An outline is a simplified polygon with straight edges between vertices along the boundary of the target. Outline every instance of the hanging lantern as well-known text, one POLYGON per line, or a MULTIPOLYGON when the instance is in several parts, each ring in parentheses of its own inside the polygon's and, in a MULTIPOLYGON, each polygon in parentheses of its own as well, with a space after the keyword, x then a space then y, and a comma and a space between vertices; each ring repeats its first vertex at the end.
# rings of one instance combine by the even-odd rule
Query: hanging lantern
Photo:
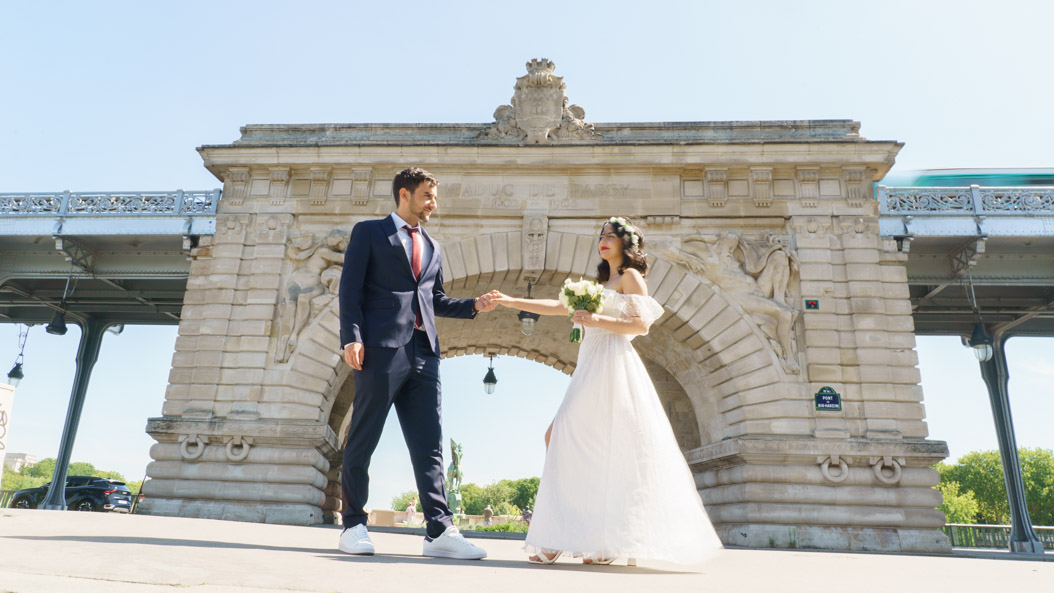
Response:
POLYGON ((494 356, 490 355, 490 366, 483 380, 486 394, 493 394, 496 388, 497 380, 493 367, 493 362, 494 356))

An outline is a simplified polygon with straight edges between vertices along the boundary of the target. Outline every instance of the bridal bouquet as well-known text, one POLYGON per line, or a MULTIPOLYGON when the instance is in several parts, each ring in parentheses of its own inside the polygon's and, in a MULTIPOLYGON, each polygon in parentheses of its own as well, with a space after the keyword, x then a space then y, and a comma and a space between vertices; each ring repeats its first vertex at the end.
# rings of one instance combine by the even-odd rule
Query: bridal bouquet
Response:
MULTIPOLYGON (((603 287, 595 282, 583 280, 576 282, 566 279, 562 287, 558 298, 561 305, 567 308, 572 316, 576 310, 583 309, 595 313, 603 312, 603 287)), ((570 343, 578 343, 582 342, 583 328, 575 323, 570 335, 570 343)))

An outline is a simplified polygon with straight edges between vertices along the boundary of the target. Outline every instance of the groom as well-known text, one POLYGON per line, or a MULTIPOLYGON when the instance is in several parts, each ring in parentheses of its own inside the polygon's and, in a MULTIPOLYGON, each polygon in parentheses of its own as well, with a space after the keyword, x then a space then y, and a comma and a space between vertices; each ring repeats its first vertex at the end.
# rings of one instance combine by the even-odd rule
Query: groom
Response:
POLYGON ((353 228, 345 257, 339 292, 341 342, 344 361, 354 369, 355 393, 351 422, 341 470, 344 531, 337 549, 350 554, 374 554, 374 547, 367 531, 368 468, 391 406, 395 407, 411 458, 427 530, 422 553, 427 556, 462 559, 483 559, 487 552, 466 541, 453 524, 447 501, 443 470, 439 362, 440 350, 435 327, 435 315, 469 319, 496 308, 492 292, 475 299, 453 299, 444 294, 440 247, 422 228, 437 207, 437 178, 418 167, 399 171, 392 184, 396 210, 386 218, 360 222, 353 228))

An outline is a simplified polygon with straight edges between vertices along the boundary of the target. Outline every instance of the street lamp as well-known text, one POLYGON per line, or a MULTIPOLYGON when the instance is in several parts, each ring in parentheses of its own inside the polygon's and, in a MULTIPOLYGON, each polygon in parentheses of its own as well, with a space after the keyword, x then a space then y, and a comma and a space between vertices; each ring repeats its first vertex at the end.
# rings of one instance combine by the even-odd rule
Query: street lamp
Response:
POLYGON ((968 269, 967 272, 967 279, 969 286, 969 290, 968 297, 973 309, 973 313, 977 316, 977 321, 970 338, 963 342, 973 349, 975 357, 981 362, 987 362, 993 357, 994 351, 993 347, 994 341, 992 337, 986 332, 977 302, 972 277, 968 269))
POLYGON ((65 299, 61 304, 62 310, 55 312, 50 322, 46 325, 45 330, 47 334, 62 336, 67 333, 67 328, 64 316, 66 305, 65 299))
POLYGON ((975 357, 981 362, 985 362, 991 360, 994 351, 993 346, 994 340, 985 330, 980 318, 975 326, 971 337, 967 340, 967 344, 973 349, 975 357))
POLYGON ((24 350, 27 337, 28 337, 28 326, 20 326, 19 331, 19 353, 13 366, 7 375, 7 383, 13 387, 17 387, 22 379, 24 378, 23 367, 24 350))
POLYGON ((16 362, 10 372, 7 374, 8 384, 16 388, 24 377, 22 362, 16 362))
POLYGON ((67 292, 73 275, 70 275, 67 279, 60 305, 60 310, 55 312, 51 320, 45 328, 46 333, 53 335, 64 336, 67 332, 67 328, 65 319, 67 292))
MULTIPOLYGON (((526 311, 520 311, 517 316, 521 325, 521 333, 526 336, 533 335, 536 323, 540 317, 540 315, 526 311)), ((531 290, 532 284, 528 280, 528 294, 527 298, 531 300, 531 290)))
POLYGON ((494 355, 490 355, 488 358, 490 359, 490 366, 483 380, 486 394, 490 395, 494 393, 497 383, 497 379, 493 369, 493 363, 494 355))

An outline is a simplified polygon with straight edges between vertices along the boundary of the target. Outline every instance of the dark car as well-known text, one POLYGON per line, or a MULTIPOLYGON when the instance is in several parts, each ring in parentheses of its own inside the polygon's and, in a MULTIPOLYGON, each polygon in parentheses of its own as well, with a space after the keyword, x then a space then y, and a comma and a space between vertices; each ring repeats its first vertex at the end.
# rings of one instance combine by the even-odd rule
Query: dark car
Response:
MULTIPOLYGON (((105 511, 130 512, 133 495, 124 482, 111 479, 86 476, 69 476, 66 481, 65 496, 68 510, 85 511, 105 511)), ((39 487, 15 491, 10 505, 12 508, 29 509, 37 508, 45 499, 50 483, 39 487)))

